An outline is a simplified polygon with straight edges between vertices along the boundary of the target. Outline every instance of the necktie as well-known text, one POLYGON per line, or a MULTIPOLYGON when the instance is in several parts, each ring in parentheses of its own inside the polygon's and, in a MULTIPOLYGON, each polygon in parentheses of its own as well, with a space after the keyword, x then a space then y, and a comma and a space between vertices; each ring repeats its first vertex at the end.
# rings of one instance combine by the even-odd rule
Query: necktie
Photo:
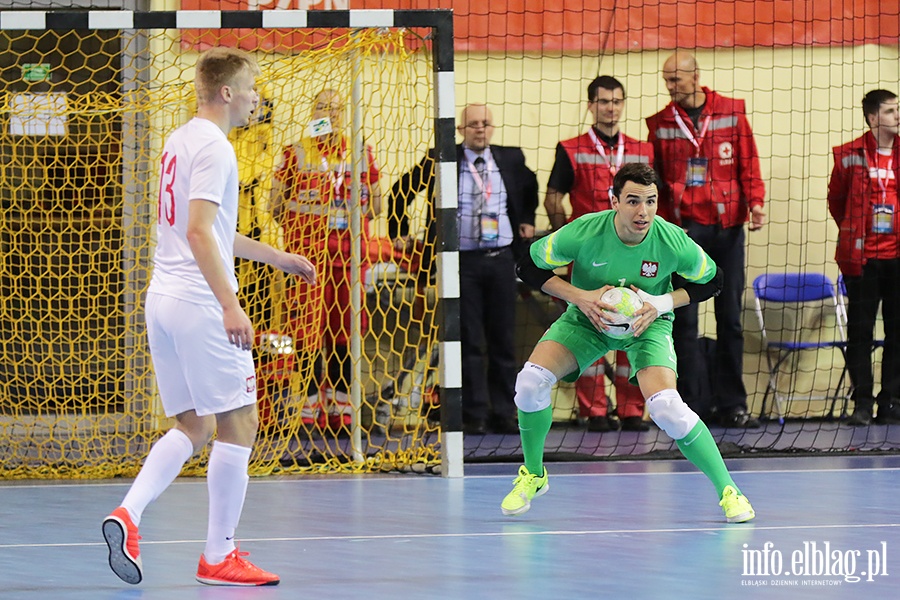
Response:
POLYGON ((477 239, 481 239, 482 235, 481 226, 481 218, 485 208, 485 196, 484 191, 486 184, 486 163, 483 157, 479 157, 474 161, 474 165, 481 182, 476 182, 473 200, 473 217, 475 222, 473 230, 477 236, 477 239))
POLYGON ((487 162, 486 164, 481 156, 475 159, 475 170, 478 171, 478 178, 482 180, 479 182, 481 185, 476 184, 475 187, 475 212, 480 215, 482 210, 484 210, 484 189, 487 182, 487 162))

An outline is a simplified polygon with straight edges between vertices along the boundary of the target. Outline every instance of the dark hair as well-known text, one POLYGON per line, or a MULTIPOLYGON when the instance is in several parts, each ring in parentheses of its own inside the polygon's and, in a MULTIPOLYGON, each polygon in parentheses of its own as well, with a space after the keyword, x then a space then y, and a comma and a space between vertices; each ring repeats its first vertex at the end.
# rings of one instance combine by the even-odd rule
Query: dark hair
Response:
POLYGON ((628 163, 618 170, 613 180, 613 195, 618 198, 624 185, 630 181, 642 185, 658 185, 658 178, 656 172, 650 165, 643 163, 628 163))
POLYGON ((596 94, 598 89, 601 88, 612 91, 618 89, 622 89, 624 98, 625 94, 625 90, 623 85, 618 80, 613 77, 604 75, 596 77, 587 87, 588 101, 591 102, 595 100, 596 94))
POLYGON ((896 99, 898 95, 887 90, 879 89, 868 92, 864 97, 862 101, 862 107, 867 126, 869 126, 868 115, 878 114, 881 104, 896 99))

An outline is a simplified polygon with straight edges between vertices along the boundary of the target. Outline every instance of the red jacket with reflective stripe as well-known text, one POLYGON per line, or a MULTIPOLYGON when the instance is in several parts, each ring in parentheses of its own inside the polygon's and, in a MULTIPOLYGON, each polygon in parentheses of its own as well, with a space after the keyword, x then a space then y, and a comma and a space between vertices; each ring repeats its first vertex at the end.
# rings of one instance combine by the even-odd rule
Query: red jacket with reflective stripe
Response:
MULTIPOLYGON (((839 229, 838 240, 835 258, 842 273, 847 276, 859 276, 866 261, 864 253, 865 247, 865 237, 868 231, 873 212, 872 205, 873 183, 869 171, 869 162, 867 157, 874 157, 877 150, 877 141, 870 131, 862 136, 845 144, 833 148, 834 164, 829 184, 828 197, 829 210, 839 229)), ((893 150, 893 167, 895 180, 900 182, 900 135, 894 139, 893 150)))
POLYGON ((649 142, 653 145, 657 168, 666 189, 661 191, 660 216, 677 223, 684 217, 705 225, 720 224, 724 227, 739 226, 748 221, 750 207, 764 204, 765 189, 760 170, 758 152, 746 114, 744 101, 724 97, 703 86, 707 98, 699 120, 701 132, 706 118, 710 117, 709 127, 700 145, 700 156, 708 159, 706 185, 686 187, 688 158, 697 156, 697 150, 676 122, 672 107, 679 112, 684 123, 696 138, 698 132, 690 118, 682 107, 671 102, 657 114, 646 119, 649 132, 649 142))
MULTIPOLYGON (((618 150, 617 144, 610 148, 604 144, 604 149, 607 153, 607 161, 600 155, 591 138, 590 134, 586 132, 580 136, 560 142, 568 157, 575 175, 573 185, 569 193, 572 212, 569 221, 590 213, 610 209, 609 189, 612 185, 613 177, 610 171, 608 160, 615 162, 618 150)), ((624 145, 623 165, 637 162, 653 166, 653 148, 649 143, 633 139, 620 132, 624 145)))

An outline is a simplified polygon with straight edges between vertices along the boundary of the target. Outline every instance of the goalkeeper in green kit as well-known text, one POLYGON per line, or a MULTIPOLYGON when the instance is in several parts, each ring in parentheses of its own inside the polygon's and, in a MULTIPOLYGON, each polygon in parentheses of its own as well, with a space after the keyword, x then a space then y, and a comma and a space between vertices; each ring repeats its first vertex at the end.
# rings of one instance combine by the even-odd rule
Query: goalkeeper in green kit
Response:
POLYGON ((677 362, 672 340, 673 309, 718 295, 723 279, 712 259, 680 228, 656 217, 658 197, 657 176, 651 166, 631 162, 616 172, 613 184, 612 210, 584 215, 533 244, 516 269, 521 280, 569 303, 568 309, 544 334, 517 377, 515 398, 525 463, 500 507, 505 515, 519 515, 529 510, 532 500, 549 490, 548 474, 543 465, 544 444, 552 422, 551 387, 560 379, 573 382, 581 372, 610 350, 625 350, 631 363, 632 379, 639 385, 653 421, 675 441, 682 453, 710 479, 717 491, 728 523, 750 521, 756 514, 735 484, 707 427, 676 392, 677 362), (599 300, 605 291, 616 286, 635 288, 645 304, 635 313, 634 336, 618 340, 605 334, 604 312, 615 312, 614 307, 599 300), (553 270, 572 263, 571 284, 554 275, 553 270), (671 277, 675 272, 690 283, 673 291, 671 277))

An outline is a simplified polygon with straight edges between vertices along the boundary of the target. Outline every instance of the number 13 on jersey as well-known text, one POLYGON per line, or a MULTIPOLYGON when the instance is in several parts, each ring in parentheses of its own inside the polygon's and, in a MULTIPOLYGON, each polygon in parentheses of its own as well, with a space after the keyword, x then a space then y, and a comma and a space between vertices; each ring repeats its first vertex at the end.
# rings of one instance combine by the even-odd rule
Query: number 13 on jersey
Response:
POLYGON ((158 223, 162 224, 164 220, 172 227, 175 223, 175 199, 173 187, 175 179, 176 173, 177 156, 173 155, 170 157, 167 152, 163 154, 161 161, 161 174, 159 195, 158 202, 158 223))

